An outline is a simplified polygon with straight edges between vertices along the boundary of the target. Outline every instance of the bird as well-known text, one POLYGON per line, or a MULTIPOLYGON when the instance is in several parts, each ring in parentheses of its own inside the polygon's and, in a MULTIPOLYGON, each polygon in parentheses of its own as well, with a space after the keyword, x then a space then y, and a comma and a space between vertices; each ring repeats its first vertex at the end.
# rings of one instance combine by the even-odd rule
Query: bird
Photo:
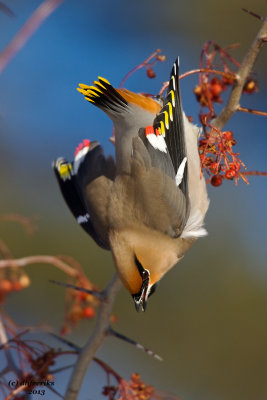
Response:
POLYGON ((198 146, 198 141, 201 129, 189 121, 182 108, 179 78, 179 56, 173 64, 165 97, 154 97, 132 92, 124 88, 115 89, 106 78, 99 77, 93 85, 79 84, 78 90, 86 100, 105 112, 113 121, 115 133, 115 159, 111 156, 107 157, 98 141, 86 139, 76 148, 73 161, 69 162, 61 157, 53 162, 53 168, 64 199, 78 223, 95 241, 102 248, 111 251, 117 272, 123 284, 132 296, 137 311, 145 311, 148 298, 155 290, 162 277, 180 261, 198 238, 207 235, 204 220, 209 204, 205 180, 202 174, 198 146))

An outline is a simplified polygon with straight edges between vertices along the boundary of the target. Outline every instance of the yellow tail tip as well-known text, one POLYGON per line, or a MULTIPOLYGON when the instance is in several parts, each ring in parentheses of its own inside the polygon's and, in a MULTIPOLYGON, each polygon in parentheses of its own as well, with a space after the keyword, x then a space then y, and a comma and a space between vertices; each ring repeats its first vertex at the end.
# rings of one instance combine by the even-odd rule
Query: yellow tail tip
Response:
POLYGON ((77 91, 84 95, 84 97, 87 93, 87 91, 83 89, 79 88, 77 88, 77 91))
POLYGON ((101 80, 106 83, 106 84, 111 85, 109 81, 107 79, 100 76, 98 76, 98 80, 101 80))
POLYGON ((82 89, 88 89, 89 87, 89 86, 85 84, 79 83, 79 87, 82 89))
POLYGON ((91 93, 98 92, 101 94, 103 94, 103 92, 98 88, 94 86, 89 86, 88 91, 89 92, 91 93))

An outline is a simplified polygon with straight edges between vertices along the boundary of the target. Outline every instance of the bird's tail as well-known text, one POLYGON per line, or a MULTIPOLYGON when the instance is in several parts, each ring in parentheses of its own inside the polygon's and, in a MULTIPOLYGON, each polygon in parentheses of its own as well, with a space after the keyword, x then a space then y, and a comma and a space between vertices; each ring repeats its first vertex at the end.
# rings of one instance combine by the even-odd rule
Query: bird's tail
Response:
POLYGON ((108 114, 111 113, 117 113, 124 112, 127 107, 128 103, 120 93, 111 85, 107 79, 98 76, 98 81, 94 81, 94 86, 89 86, 85 84, 79 84, 79 88, 76 89, 83 94, 86 100, 92 103, 96 106, 101 109, 108 114))

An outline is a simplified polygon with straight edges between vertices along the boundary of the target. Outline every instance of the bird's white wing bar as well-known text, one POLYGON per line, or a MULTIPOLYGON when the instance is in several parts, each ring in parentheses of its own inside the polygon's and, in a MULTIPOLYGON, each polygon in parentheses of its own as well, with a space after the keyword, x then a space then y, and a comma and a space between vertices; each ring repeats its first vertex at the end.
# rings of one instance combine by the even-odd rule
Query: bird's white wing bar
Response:
POLYGON ((145 130, 146 137, 149 142, 153 148, 162 152, 167 153, 167 146, 164 138, 163 135, 157 135, 154 133, 154 129, 152 126, 148 126, 145 130))
POLYGON ((185 166, 187 161, 187 157, 184 157, 184 158, 178 169, 175 179, 176 185, 179 186, 182 181, 184 173, 185 166))
POLYGON ((76 148, 73 166, 73 173, 76 174, 77 174, 80 164, 84 161, 85 157, 88 152, 90 148, 90 140, 86 139, 76 148))
POLYGON ((76 218, 78 223, 80 224, 80 225, 89 221, 90 217, 88 213, 87 213, 83 215, 80 215, 76 218))

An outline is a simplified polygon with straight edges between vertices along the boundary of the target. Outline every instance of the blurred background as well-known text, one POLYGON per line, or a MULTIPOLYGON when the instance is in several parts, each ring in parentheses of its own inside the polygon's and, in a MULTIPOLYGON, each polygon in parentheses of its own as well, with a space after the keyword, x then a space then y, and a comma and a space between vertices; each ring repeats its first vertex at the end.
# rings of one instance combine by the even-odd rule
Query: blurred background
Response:
MULTIPOLYGON (((71 159, 76 146, 83 138, 98 139, 108 155, 114 151, 108 139, 112 133, 112 123, 103 113, 84 101, 76 89, 78 82, 91 84, 99 75, 106 77, 114 86, 118 85, 125 74, 159 47, 167 57, 167 62, 156 64, 156 79, 148 79, 144 70, 137 72, 126 82, 127 89, 157 94, 162 83, 168 79, 173 61, 180 55, 181 73, 198 67, 201 49, 205 41, 212 40, 224 47, 234 43, 241 43, 232 53, 240 62, 260 27, 260 21, 240 10, 244 7, 266 16, 266 2, 249 0, 224 1, 196 0, 112 1, 66 0, 44 23, 0 75, 0 113, 1 135, 0 158, 0 214, 12 213, 38 217, 38 231, 32 236, 26 235, 21 227, 9 222, 0 222, 0 236, 8 245, 16 257, 38 254, 67 254, 77 259, 93 282, 101 287, 107 283, 114 271, 111 255, 98 247, 78 226, 63 201, 51 168, 51 162, 59 156, 71 159)), ((144 380, 157 388, 178 394, 185 400, 267 400, 267 281, 266 210, 267 182, 265 177, 249 177, 250 184, 226 182, 219 188, 209 186, 210 206, 206 221, 209 236, 198 241, 180 264, 164 277, 155 295, 151 296, 146 313, 136 313, 132 300, 124 288, 118 295, 114 310, 119 318, 116 329, 160 354, 165 361, 158 362, 129 345, 112 338, 108 339, 97 354, 127 380, 134 371, 139 372, 144 380)), ((49 279, 65 280, 65 276, 50 265, 34 265, 26 268, 32 279, 31 287, 9 297, 6 309, 18 323, 32 325, 44 322, 59 329, 63 320, 65 289, 49 283, 49 279)), ((236 149, 249 170, 267 171, 267 118, 241 113, 235 115, 226 127, 234 132, 237 142, 236 149)), ((0 50, 6 46, 41 2, 36 0, 5 0, 5 4, 14 12, 14 18, 0 12, 0 50)), ((260 88, 259 93, 242 97, 242 105, 267 111, 267 49, 263 48, 254 69, 260 88)), ((105 375, 98 366, 91 364, 79 398, 95 400, 102 399, 101 388, 105 383, 105 375)), ((193 93, 197 75, 182 80, 181 87, 185 112, 197 121, 199 108, 193 93)), ((92 330, 93 322, 81 324, 69 338, 82 346, 92 330)), ((55 388, 63 394, 68 373, 57 376, 55 388)), ((47 399, 55 398, 47 392, 47 399)))

